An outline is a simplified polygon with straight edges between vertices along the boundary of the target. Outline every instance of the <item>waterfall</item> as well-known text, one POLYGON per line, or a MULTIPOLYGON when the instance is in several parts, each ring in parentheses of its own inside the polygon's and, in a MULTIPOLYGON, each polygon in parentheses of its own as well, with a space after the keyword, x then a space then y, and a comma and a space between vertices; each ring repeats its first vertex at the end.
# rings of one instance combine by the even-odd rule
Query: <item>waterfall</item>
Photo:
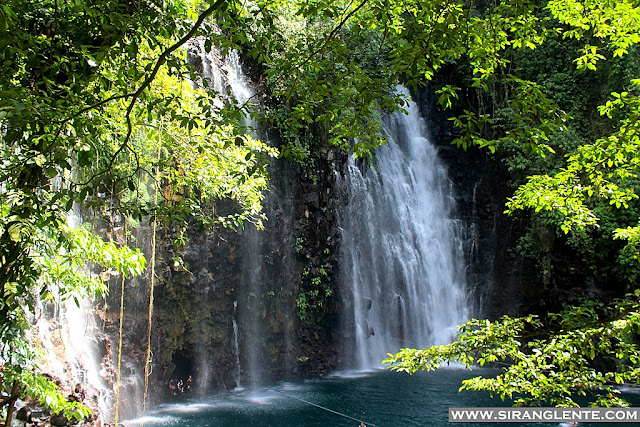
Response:
MULTIPOLYGON (((482 180, 475 182, 472 190, 471 209, 470 221, 468 229, 468 235, 466 249, 465 253, 470 265, 482 265, 482 262, 488 260, 482 260, 480 256, 479 246, 480 232, 479 234, 477 199, 477 191, 482 180)), ((468 282, 474 284, 470 292, 473 296, 472 300, 473 302, 471 310, 474 316, 483 313, 483 307, 485 294, 477 288, 485 289, 476 269, 470 268, 467 274, 468 282)), ((489 264, 489 271, 493 270, 493 266, 489 264)), ((495 225, 492 234, 495 234, 495 225)))
MULTIPOLYGON (((244 233, 245 247, 242 263, 245 294, 243 299, 244 303, 240 310, 244 328, 244 344, 247 366, 247 378, 253 383, 259 383, 261 378, 260 370, 263 363, 260 359, 260 349, 256 339, 262 332, 262 320, 260 315, 263 311, 262 302, 262 281, 263 237, 260 231, 250 225, 244 233)), ((241 106, 249 102, 253 95, 253 91, 242 71, 237 53, 232 51, 223 66, 232 95, 241 106)), ((244 123, 248 130, 256 132, 257 124, 250 116, 245 114, 244 123)), ((238 376, 237 386, 240 386, 240 377, 238 376)))
POLYGON ((80 383, 93 395, 97 397, 96 403, 100 411, 99 415, 104 416, 110 413, 113 396, 112 391, 107 387, 102 370, 106 368, 97 355, 99 330, 91 313, 92 303, 84 301, 80 301, 80 306, 76 306, 73 301, 46 303, 38 302, 35 309, 35 325, 32 332, 36 336, 31 339, 42 346, 44 359, 40 363, 41 369, 48 374, 61 381, 64 389, 72 390, 75 384, 80 383))
MULTIPOLYGON (((292 262, 294 210, 294 190, 292 182, 292 168, 285 160, 271 162, 267 167, 271 180, 269 189, 263 202, 263 209, 267 216, 264 230, 258 230, 251 225, 241 232, 244 243, 244 250, 242 256, 241 275, 243 282, 241 300, 245 302, 239 308, 238 320, 241 324, 244 354, 246 362, 246 376, 249 386, 256 386, 271 378, 277 370, 288 370, 291 363, 291 348, 296 344, 291 340, 295 305, 291 295, 275 293, 284 289, 283 284, 290 287, 292 268, 287 263, 292 262), (282 351, 290 353, 278 361, 274 361, 274 351, 278 348, 282 351)), ((239 64, 239 59, 236 53, 231 53, 224 66, 232 95, 240 105, 251 103, 255 93, 239 64)), ((244 124, 253 136, 269 144, 268 137, 253 118, 245 114, 244 124)))
MULTIPOLYGON (((248 224, 234 236, 228 236, 228 241, 237 241, 229 249, 237 252, 237 283, 233 284, 234 305, 232 318, 229 322, 233 359, 233 374, 236 388, 251 387, 291 369, 292 349, 295 345, 293 326, 295 296, 281 292, 293 279, 293 268, 286 264, 293 261, 294 190, 293 167, 284 160, 270 162, 268 169, 271 178, 270 186, 263 201, 263 209, 268 219, 263 230, 257 230, 253 224, 248 224)), ((217 92, 234 99, 239 106, 255 107, 255 89, 244 73, 237 52, 231 52, 225 59, 216 51, 205 52, 203 40, 196 39, 190 49, 193 63, 197 66, 205 80, 217 92)), ((268 143, 268 135, 249 114, 244 114, 243 124, 247 132, 255 138, 268 143)), ((209 360, 208 354, 199 355, 201 366, 214 365, 220 361, 209 360)))
POLYGON ((414 102, 407 105, 408 114, 397 113, 387 119, 385 128, 390 137, 387 145, 376 151, 373 167, 362 168, 353 157, 348 161, 343 176, 338 178, 337 184, 348 196, 348 205, 339 215, 339 225, 342 232, 341 255, 345 288, 352 291, 352 300, 346 304, 347 333, 355 346, 355 361, 359 369, 378 366, 387 353, 406 347, 422 347, 450 342, 457 326, 466 318, 465 299, 464 258, 460 239, 463 234, 460 222, 452 219, 454 204, 451 186, 445 169, 438 159, 436 147, 428 140, 425 125, 414 102))
POLYGON ((241 376, 240 353, 239 348, 238 329, 238 325, 235 316, 232 319, 233 330, 234 334, 234 348, 236 367, 236 389, 240 389, 241 387, 240 374, 241 376))
MULTIPOLYGON (((109 344, 94 315, 95 304, 89 299, 61 300, 55 298, 51 301, 37 300, 34 309, 33 318, 29 320, 33 327, 29 332, 29 339, 34 348, 41 350, 42 359, 38 361, 41 371, 60 381, 61 391, 72 390, 77 383, 81 383, 83 388, 95 399, 90 405, 98 410, 97 416, 106 421, 112 414, 114 392, 109 386, 113 369, 111 361, 108 356, 102 357, 109 344)), ((74 204, 74 209, 66 215, 69 227, 79 227, 82 221, 78 206, 74 204)))

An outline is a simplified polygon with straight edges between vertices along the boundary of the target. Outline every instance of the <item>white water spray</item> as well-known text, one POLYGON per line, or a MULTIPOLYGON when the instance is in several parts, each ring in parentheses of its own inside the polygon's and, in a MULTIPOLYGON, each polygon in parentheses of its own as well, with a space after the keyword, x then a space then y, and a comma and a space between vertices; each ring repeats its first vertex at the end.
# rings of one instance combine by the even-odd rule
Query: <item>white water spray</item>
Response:
MULTIPOLYGON (((35 346, 42 346, 42 359, 40 363, 41 371, 54 376, 62 382, 63 389, 72 390, 77 383, 81 383, 90 396, 95 396, 100 418, 110 417, 113 403, 113 392, 106 383, 112 370, 108 369, 110 362, 109 358, 100 359, 99 340, 101 333, 93 313, 94 305, 92 301, 80 299, 76 303, 73 299, 63 301, 56 300, 49 302, 37 301, 34 313, 32 336, 32 341, 35 346)), ((68 213, 68 223, 70 227, 77 227, 83 222, 76 209, 68 213)))
POLYGON ((437 151, 427 138, 425 126, 414 103, 409 102, 408 115, 396 113, 387 121, 386 130, 390 136, 389 143, 375 152, 375 167, 361 169, 353 158, 348 162, 343 177, 338 178, 338 184, 349 196, 348 206, 338 215, 342 232, 341 254, 346 283, 353 293, 353 300, 346 315, 352 320, 352 330, 346 333, 354 335, 358 368, 364 369, 378 366, 388 353, 403 347, 422 347, 450 342, 456 326, 466 319, 464 261, 458 236, 462 236, 459 223, 451 219, 454 203, 447 173, 437 156, 437 151))
POLYGON ((234 334, 234 348, 236 367, 236 372, 235 376, 236 384, 236 389, 241 389, 241 385, 240 378, 241 374, 240 355, 239 345, 238 332, 238 325, 235 316, 232 319, 233 330, 234 334))

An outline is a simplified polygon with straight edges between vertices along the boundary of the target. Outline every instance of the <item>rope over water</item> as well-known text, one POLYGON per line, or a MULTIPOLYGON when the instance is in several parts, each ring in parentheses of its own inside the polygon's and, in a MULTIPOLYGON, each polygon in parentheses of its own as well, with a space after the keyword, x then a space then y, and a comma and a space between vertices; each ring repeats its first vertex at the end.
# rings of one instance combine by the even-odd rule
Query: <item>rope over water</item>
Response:
POLYGON ((372 423, 359 419, 350 416, 340 412, 331 409, 317 404, 307 400, 298 397, 272 387, 264 387, 266 388, 279 393, 296 400, 334 414, 360 423, 364 423, 368 427, 379 427, 372 423))

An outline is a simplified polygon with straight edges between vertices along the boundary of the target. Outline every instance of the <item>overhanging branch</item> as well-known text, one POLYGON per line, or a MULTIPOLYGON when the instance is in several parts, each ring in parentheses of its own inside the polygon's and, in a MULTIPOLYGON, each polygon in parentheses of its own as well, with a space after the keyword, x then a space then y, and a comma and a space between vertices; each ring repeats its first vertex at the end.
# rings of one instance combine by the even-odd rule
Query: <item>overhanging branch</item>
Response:
POLYGON ((106 103, 113 100, 131 98, 125 114, 125 118, 127 123, 127 131, 124 141, 111 157, 109 164, 104 170, 91 176, 87 181, 75 185, 83 186, 88 184, 98 177, 104 175, 114 164, 119 154, 125 150, 129 150, 133 152, 136 158, 136 163, 138 167, 139 165, 137 153, 129 148, 129 144, 133 129, 131 121, 131 114, 138 100, 142 94, 152 83, 155 79, 160 69, 166 62, 171 54, 181 47, 195 35, 205 20, 221 7, 225 2, 224 0, 218 0, 201 13, 191 29, 181 38, 168 48, 162 52, 156 61, 155 66, 136 91, 132 93, 117 96, 113 97, 80 111, 66 121, 81 114, 106 103))

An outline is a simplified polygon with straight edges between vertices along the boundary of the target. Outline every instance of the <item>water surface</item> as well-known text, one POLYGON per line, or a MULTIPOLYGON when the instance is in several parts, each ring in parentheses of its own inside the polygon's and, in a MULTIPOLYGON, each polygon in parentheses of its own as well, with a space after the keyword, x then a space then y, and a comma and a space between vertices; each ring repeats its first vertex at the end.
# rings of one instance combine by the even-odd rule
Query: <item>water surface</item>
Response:
MULTIPOLYGON (((478 375, 490 375, 494 371, 483 369, 470 371, 462 369, 449 368, 429 373, 420 373, 412 376, 382 370, 365 372, 346 372, 299 382, 290 382, 220 393, 208 398, 168 403, 158 407, 143 418, 126 422, 127 427, 142 425, 150 427, 163 426, 190 426, 194 427, 231 426, 265 426, 294 427, 333 426, 356 427, 362 422, 369 426, 470 426, 499 426, 516 425, 516 423, 464 423, 454 424, 448 422, 448 407, 485 407, 509 406, 498 399, 491 399, 488 394, 471 392, 458 392, 462 379, 478 375)), ((625 396, 636 406, 640 406, 640 395, 630 390, 625 396)), ((562 426, 557 423, 531 424, 517 423, 519 425, 562 426)), ((607 426, 617 425, 609 422, 607 426)))

